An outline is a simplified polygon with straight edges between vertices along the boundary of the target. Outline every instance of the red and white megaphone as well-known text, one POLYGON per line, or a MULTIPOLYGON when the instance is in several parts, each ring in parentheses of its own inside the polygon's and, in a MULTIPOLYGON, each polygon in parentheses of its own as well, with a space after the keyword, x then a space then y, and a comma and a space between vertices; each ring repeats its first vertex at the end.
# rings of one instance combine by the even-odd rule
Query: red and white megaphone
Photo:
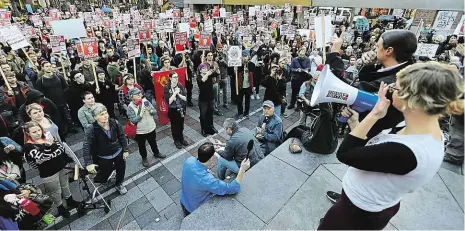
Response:
MULTIPOLYGON (((325 65, 319 77, 313 92, 310 103, 312 107, 320 103, 338 103, 343 104, 350 105, 352 109, 361 112, 367 111, 372 109, 375 105, 379 98, 374 94, 360 90, 347 84, 334 75, 331 71, 329 65, 325 65)), ((342 117, 337 119, 341 122, 346 122, 348 118, 342 117)))

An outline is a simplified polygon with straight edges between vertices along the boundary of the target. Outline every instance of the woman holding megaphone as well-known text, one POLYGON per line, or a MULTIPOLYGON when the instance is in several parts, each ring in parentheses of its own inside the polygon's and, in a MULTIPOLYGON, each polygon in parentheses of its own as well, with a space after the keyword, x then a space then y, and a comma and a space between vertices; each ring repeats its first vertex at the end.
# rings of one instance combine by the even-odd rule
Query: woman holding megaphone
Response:
POLYGON ((337 157, 341 162, 350 166, 345 175, 342 182, 343 188, 340 199, 328 210, 318 229, 327 230, 349 229, 356 230, 360 229, 377 230, 383 229, 400 208, 400 201, 404 195, 421 187, 431 180, 439 169, 444 157, 444 139, 438 121, 444 114, 464 114, 464 102, 460 97, 464 94, 463 82, 456 68, 434 62, 411 65, 398 72, 396 82, 388 85, 382 82, 378 92, 379 99, 372 111, 359 123, 357 111, 348 108, 343 111, 344 116, 350 117, 348 123, 352 132, 345 138, 337 152, 337 157), (394 128, 388 133, 381 133, 371 139, 367 138, 367 134, 379 120, 385 117, 391 104, 404 115, 406 127, 400 128, 394 128), (386 94, 392 94, 392 100, 387 99, 386 94))

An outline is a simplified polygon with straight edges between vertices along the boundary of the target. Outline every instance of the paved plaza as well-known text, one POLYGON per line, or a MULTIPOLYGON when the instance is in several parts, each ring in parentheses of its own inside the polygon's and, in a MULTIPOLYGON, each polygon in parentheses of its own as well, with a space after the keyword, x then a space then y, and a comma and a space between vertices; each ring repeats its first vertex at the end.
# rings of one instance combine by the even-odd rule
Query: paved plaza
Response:
MULTIPOLYGON (((180 181, 183 162, 190 156, 196 156, 198 146, 212 138, 224 141, 228 138, 221 126, 226 118, 233 117, 237 111, 236 106, 231 104, 229 110, 221 108, 225 116, 214 116, 215 126, 221 133, 205 138, 200 134, 199 111, 196 99, 193 107, 188 108, 185 120, 185 136, 190 146, 180 150, 175 147, 172 138, 169 124, 157 127, 157 140, 160 152, 168 156, 164 159, 159 159, 149 155, 150 168, 143 168, 136 141, 130 141, 130 155, 127 161, 125 183, 128 193, 122 197, 113 189, 103 190, 107 200, 111 200, 112 210, 106 215, 102 209, 93 211, 80 217, 74 212, 72 216, 66 220, 58 219, 56 224, 49 227, 49 229, 107 230, 119 228, 123 230, 148 229, 165 230, 196 229, 317 229, 319 220, 331 205, 325 194, 327 190, 340 191, 342 177, 347 167, 339 162, 334 154, 328 155, 319 155, 306 152, 296 155, 289 154, 288 143, 285 143, 245 174, 241 191, 237 196, 215 197, 185 219, 180 204, 180 181)), ((386 229, 463 229, 463 203, 464 199, 463 174, 461 168, 444 163, 436 177, 427 185, 420 190, 406 196, 401 203, 401 209, 386 229)), ((251 129, 255 127, 261 112, 262 98, 258 100, 251 100, 251 117, 240 121, 238 125, 251 129)), ((68 137, 67 142, 82 161, 82 146, 84 135, 82 132, 68 137)), ((298 121, 299 113, 290 109, 288 118, 283 118, 284 127, 288 132, 298 121)), ((28 169, 27 173, 28 181, 38 185, 43 184, 36 169, 28 169)), ((80 189, 78 182, 72 182, 71 187, 73 196, 80 200, 86 193, 80 189)), ((216 175, 216 161, 212 161, 213 165, 208 168, 216 175)), ((195 99, 198 90, 195 86, 193 94, 195 99)), ((288 97, 290 94, 290 85, 288 84, 288 97)), ((147 143, 147 151, 152 153, 147 143)), ((264 89, 259 94, 263 97, 264 89)))

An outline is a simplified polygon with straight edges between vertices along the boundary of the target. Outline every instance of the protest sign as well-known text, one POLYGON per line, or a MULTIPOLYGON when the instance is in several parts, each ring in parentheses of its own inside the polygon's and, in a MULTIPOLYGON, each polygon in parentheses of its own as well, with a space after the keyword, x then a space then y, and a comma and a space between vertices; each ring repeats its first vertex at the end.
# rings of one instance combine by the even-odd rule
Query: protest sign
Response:
POLYGON ((200 13, 195 13, 195 17, 196 21, 200 21, 199 22, 201 21, 201 17, 200 13))
POLYGON ((111 26, 111 22, 110 18, 106 17, 104 18, 103 19, 103 26, 107 28, 110 28, 111 26))
POLYGON ((189 20, 189 24, 190 28, 195 28, 197 23, 197 22, 196 18, 192 18, 189 20))
POLYGON ((227 17, 226 16, 226 9, 224 8, 220 8, 219 13, 220 13, 220 17, 223 18, 227 17))
POLYGON ((223 24, 221 23, 215 23, 215 27, 216 33, 222 33, 223 31, 223 24))
POLYGON ((168 83, 169 77, 170 72, 175 71, 178 75, 178 79, 181 84, 185 87, 186 71, 186 67, 178 68, 174 70, 166 71, 155 72, 153 75, 154 86, 158 118, 158 124, 162 125, 166 124, 170 121, 168 115, 168 109, 169 105, 166 102, 164 95, 164 86, 168 83))
POLYGON ((74 15, 76 14, 77 10, 76 6, 74 5, 70 5, 69 8, 69 12, 74 15))
POLYGON ((315 17, 315 28, 316 44, 316 48, 321 48, 331 41, 332 33, 331 17, 331 15, 324 16, 324 26, 323 23, 323 18, 321 17, 315 17))
POLYGON ((138 32, 138 37, 140 41, 140 42, 144 43, 146 42, 150 42, 151 40, 151 30, 149 29, 140 29, 138 32))
POLYGON ((51 17, 43 17, 43 21, 46 26, 50 26, 50 21, 51 23, 52 19, 51 17))
POLYGON ((184 9, 183 7, 183 17, 188 18, 192 17, 191 16, 190 12, 190 8, 185 7, 184 9))
POLYGON ((130 59, 138 57, 140 57, 141 52, 140 48, 140 44, 139 39, 135 38, 137 39, 128 39, 127 42, 128 54, 128 58, 130 59))
POLYGON ((248 8, 249 10, 249 17, 252 17, 256 15, 256 11, 255 7, 250 7, 248 8))
POLYGON ((123 24, 125 25, 129 25, 131 22, 131 18, 130 14, 123 14, 123 24))
POLYGON ((64 36, 60 35, 51 35, 49 36, 50 42, 50 44, 52 48, 52 52, 55 53, 61 53, 62 51, 66 51, 66 47, 65 40, 64 36))
POLYGON ((26 37, 28 38, 35 37, 37 36, 35 28, 32 26, 25 26, 23 29, 26 37))
POLYGON ((426 56, 430 58, 434 57, 439 46, 438 44, 434 44, 418 43, 417 49, 414 55, 417 56, 426 56))
POLYGON ((67 39, 71 39, 75 38, 86 37, 87 35, 86 30, 84 27, 83 21, 82 17, 77 19, 72 19, 64 20, 52 21, 51 24, 54 34, 58 35, 62 35, 67 39))
POLYGON ((244 21, 244 16, 242 11, 238 11, 237 13, 238 19, 241 23, 242 22, 244 21))
POLYGON ((187 32, 177 32, 175 33, 174 34, 174 41, 175 49, 176 53, 182 53, 188 50, 187 43, 188 43, 188 39, 187 32))
POLYGON ((201 33, 200 35, 198 48, 200 49, 198 50, 210 50, 210 48, 212 40, 212 35, 209 33, 201 33))
POLYGON ((454 34, 459 35, 464 35, 464 31, 465 27, 464 29, 465 19, 465 15, 462 15, 462 16, 454 32, 454 34))
POLYGON ((206 20, 204 23, 204 30, 207 32, 212 33, 213 31, 213 20, 206 20))
POLYGON ((361 32, 368 31, 370 28, 369 23, 367 18, 363 17, 360 17, 356 19, 355 28, 357 32, 361 32))
POLYGON ((7 26, 9 27, 4 27, 0 28, 0 41, 2 41, 7 42, 12 49, 15 50, 26 47, 30 45, 26 37, 22 34, 20 29, 16 26, 7 26))
POLYGON ((174 31, 173 24, 173 20, 165 20, 164 23, 164 31, 167 32, 172 32, 174 31))
POLYGON ((32 15, 29 17, 31 22, 33 23, 34 27, 40 27, 44 24, 43 23, 39 15, 32 15))
POLYGON ((436 17, 436 19, 433 26, 433 29, 438 30, 450 30, 452 25, 454 22, 458 14, 458 12, 454 11, 439 11, 436 17))
POLYGON ((416 26, 418 26, 421 20, 423 20, 425 25, 431 24, 432 25, 435 19, 436 11, 437 10, 429 10, 417 9, 416 11, 414 20, 413 20, 411 25, 416 26))
POLYGON ((302 5, 298 5, 297 7, 296 5, 296 13, 302 13, 302 9, 303 9, 302 5))
POLYGON ((53 9, 49 11, 49 18, 50 16, 52 20, 59 20, 60 16, 60 11, 57 10, 57 9, 53 9))
POLYGON ((97 57, 98 55, 98 42, 97 38, 93 37, 91 38, 85 38, 81 40, 83 42, 77 46, 77 48, 78 54, 86 59, 92 59, 97 57))
POLYGON ((228 66, 231 67, 242 66, 242 51, 241 47, 237 46, 231 46, 228 51, 228 66))
POLYGON ((288 30, 289 26, 288 24, 284 24, 280 25, 280 34, 283 35, 287 35, 288 30))
POLYGON ((180 10, 178 9, 173 9, 173 13, 172 16, 173 14, 173 19, 178 19, 179 20, 181 16, 180 10))
POLYGON ((214 6, 213 12, 212 15, 213 18, 219 18, 220 14, 219 16, 220 12, 220 8, 219 10, 218 6, 214 6))

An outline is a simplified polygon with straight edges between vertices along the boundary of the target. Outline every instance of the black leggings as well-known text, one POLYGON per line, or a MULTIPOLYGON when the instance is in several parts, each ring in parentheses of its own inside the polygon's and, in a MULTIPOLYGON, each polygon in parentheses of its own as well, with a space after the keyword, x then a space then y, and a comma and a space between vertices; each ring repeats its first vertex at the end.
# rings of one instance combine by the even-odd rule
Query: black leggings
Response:
POLYGON ((391 207, 378 212, 369 212, 359 208, 353 204, 343 191, 342 192, 341 197, 327 212, 317 230, 380 230, 384 229, 390 220, 399 210, 400 206, 400 202, 391 207))
POLYGON ((184 120, 184 116, 183 116, 180 114, 184 112, 177 111, 179 110, 174 108, 169 108, 168 115, 170 120, 172 136, 174 141, 182 141, 184 138, 183 139, 184 120))
POLYGON ((148 142, 154 155, 157 155, 159 152, 156 140, 156 130, 155 128, 152 132, 145 134, 136 134, 135 140, 137 141, 138 146, 141 157, 145 159, 147 156, 146 141, 148 142))

